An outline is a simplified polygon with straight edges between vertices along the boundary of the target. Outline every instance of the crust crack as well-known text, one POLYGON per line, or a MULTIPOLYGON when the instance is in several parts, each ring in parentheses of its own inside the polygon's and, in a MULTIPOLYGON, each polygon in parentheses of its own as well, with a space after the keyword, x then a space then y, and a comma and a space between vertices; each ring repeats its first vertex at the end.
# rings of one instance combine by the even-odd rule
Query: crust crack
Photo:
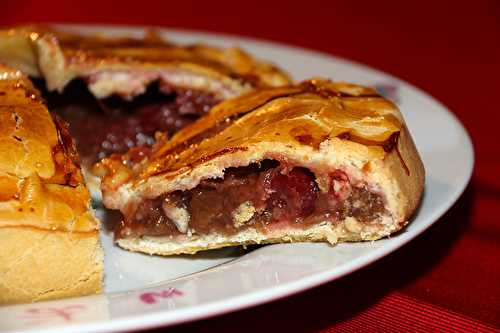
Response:
POLYGON ((33 300, 34 302, 38 301, 42 299, 47 295, 54 292, 62 292, 67 291, 67 290, 76 288, 76 287, 86 283, 94 276, 99 273, 99 269, 93 269, 92 271, 80 278, 76 281, 72 281, 72 283, 65 286, 61 288, 56 288, 58 289, 53 288, 37 293, 38 297, 37 295, 33 300))
MULTIPOLYGON (((0 280, 3 280, 3 277, 8 275, 10 271, 11 271, 16 267, 22 264, 25 259, 31 255, 36 248, 37 248, 39 243, 35 243, 24 251, 21 257, 10 265, 7 268, 0 276, 0 280)), ((45 235, 39 242, 41 242, 45 240, 48 236, 49 235, 45 235)))

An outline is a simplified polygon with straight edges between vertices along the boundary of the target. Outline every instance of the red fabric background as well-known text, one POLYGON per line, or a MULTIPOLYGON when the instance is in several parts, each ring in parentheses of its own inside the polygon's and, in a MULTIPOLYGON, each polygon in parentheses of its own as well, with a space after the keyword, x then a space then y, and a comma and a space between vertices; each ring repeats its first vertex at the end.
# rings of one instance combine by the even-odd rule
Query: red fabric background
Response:
POLYGON ((425 90, 448 106, 466 126, 473 139, 476 151, 476 165, 472 182, 460 199, 448 213, 424 235, 390 256, 354 274, 302 294, 269 304, 212 319, 180 326, 170 330, 174 332, 196 331, 253 332, 257 329, 313 332, 354 331, 368 328, 371 322, 374 330, 387 330, 392 319, 406 321, 408 329, 433 330, 431 323, 436 317, 429 316, 429 322, 405 320, 397 310, 404 311, 410 318, 415 309, 435 306, 444 311, 453 311, 452 321, 461 316, 500 328, 500 179, 498 175, 500 164, 498 129, 500 111, 498 105, 500 90, 500 0, 458 1, 416 1, 411 4, 403 1, 258 1, 140 1, 107 2, 94 0, 82 2, 71 1, 1 0, 0 5, 0 25, 30 22, 64 22, 142 24, 210 30, 270 39, 311 48, 359 61, 393 74, 425 90), (394 295, 402 295, 416 306, 400 306, 394 295), (384 327, 372 324, 382 320, 384 315, 389 319, 389 325, 384 327), (346 330, 345 325, 353 322, 357 324, 346 330))

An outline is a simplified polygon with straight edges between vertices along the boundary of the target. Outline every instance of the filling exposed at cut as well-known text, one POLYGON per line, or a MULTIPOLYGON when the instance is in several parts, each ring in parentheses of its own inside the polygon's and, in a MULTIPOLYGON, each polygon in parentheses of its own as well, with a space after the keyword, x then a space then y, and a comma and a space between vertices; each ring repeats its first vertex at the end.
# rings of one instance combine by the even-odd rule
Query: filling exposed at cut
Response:
POLYGON ((330 175, 330 189, 326 194, 319 190, 314 174, 304 168, 286 168, 275 161, 266 160, 260 163, 244 167, 227 169, 223 179, 204 180, 196 188, 186 191, 177 191, 149 200, 145 200, 128 209, 122 222, 115 227, 115 238, 123 238, 129 236, 159 236, 206 235, 216 233, 227 235, 232 235, 249 228, 254 228, 264 233, 283 228, 306 228, 323 222, 336 223, 351 215, 362 223, 371 223, 386 213, 384 202, 380 195, 369 190, 366 185, 352 185, 344 172, 338 169, 330 175))
POLYGON ((89 92, 84 82, 76 81, 70 84, 62 95, 56 93, 46 94, 49 105, 49 109, 60 116, 70 124, 70 131, 75 140, 84 165, 88 166, 114 153, 124 153, 133 147, 147 147, 155 143, 155 132, 162 132, 171 135, 197 119, 221 101, 209 93, 199 91, 175 89, 167 93, 164 88, 160 91, 158 85, 152 84, 144 94, 136 97, 131 102, 115 96, 101 100, 96 100, 89 92))

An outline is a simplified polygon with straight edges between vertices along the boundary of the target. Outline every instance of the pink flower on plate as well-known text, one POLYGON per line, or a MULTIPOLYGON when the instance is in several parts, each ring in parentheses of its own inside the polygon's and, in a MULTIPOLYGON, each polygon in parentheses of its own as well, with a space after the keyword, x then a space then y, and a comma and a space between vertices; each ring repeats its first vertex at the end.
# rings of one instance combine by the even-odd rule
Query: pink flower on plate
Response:
POLYGON ((30 308, 26 310, 21 318, 40 323, 57 319, 61 319, 66 322, 72 321, 75 314, 80 312, 85 309, 85 306, 81 304, 76 304, 60 307, 48 307, 30 308))
POLYGON ((158 292, 149 292, 140 294, 139 298, 143 303, 148 304, 155 304, 159 298, 163 299, 170 298, 177 296, 181 296, 184 294, 183 293, 175 288, 168 288, 168 289, 158 292))

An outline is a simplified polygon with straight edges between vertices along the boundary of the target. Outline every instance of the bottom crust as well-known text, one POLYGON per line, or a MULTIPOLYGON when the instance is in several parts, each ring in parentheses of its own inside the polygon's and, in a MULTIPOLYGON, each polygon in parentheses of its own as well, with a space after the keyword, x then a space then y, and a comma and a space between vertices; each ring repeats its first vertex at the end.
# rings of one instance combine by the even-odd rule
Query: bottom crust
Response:
POLYGON ((103 265, 103 254, 99 241, 98 231, 85 233, 75 232, 55 231, 30 227, 1 227, 0 232, 0 238, 2 242, 2 250, 0 254, 0 304, 32 302, 74 296, 80 296, 100 293, 102 289, 103 265))
POLYGON ((230 246, 292 242, 327 242, 333 245, 340 242, 375 240, 385 237, 402 228, 405 224, 395 223, 391 217, 384 217, 376 223, 362 223, 349 216, 344 222, 333 225, 325 222, 306 229, 289 228, 264 234, 254 229, 249 229, 230 236, 217 234, 198 236, 192 236, 186 239, 175 239, 170 237, 148 236, 123 238, 117 240, 117 244, 122 248, 133 251, 159 255, 193 254, 199 251, 214 249, 230 246))

